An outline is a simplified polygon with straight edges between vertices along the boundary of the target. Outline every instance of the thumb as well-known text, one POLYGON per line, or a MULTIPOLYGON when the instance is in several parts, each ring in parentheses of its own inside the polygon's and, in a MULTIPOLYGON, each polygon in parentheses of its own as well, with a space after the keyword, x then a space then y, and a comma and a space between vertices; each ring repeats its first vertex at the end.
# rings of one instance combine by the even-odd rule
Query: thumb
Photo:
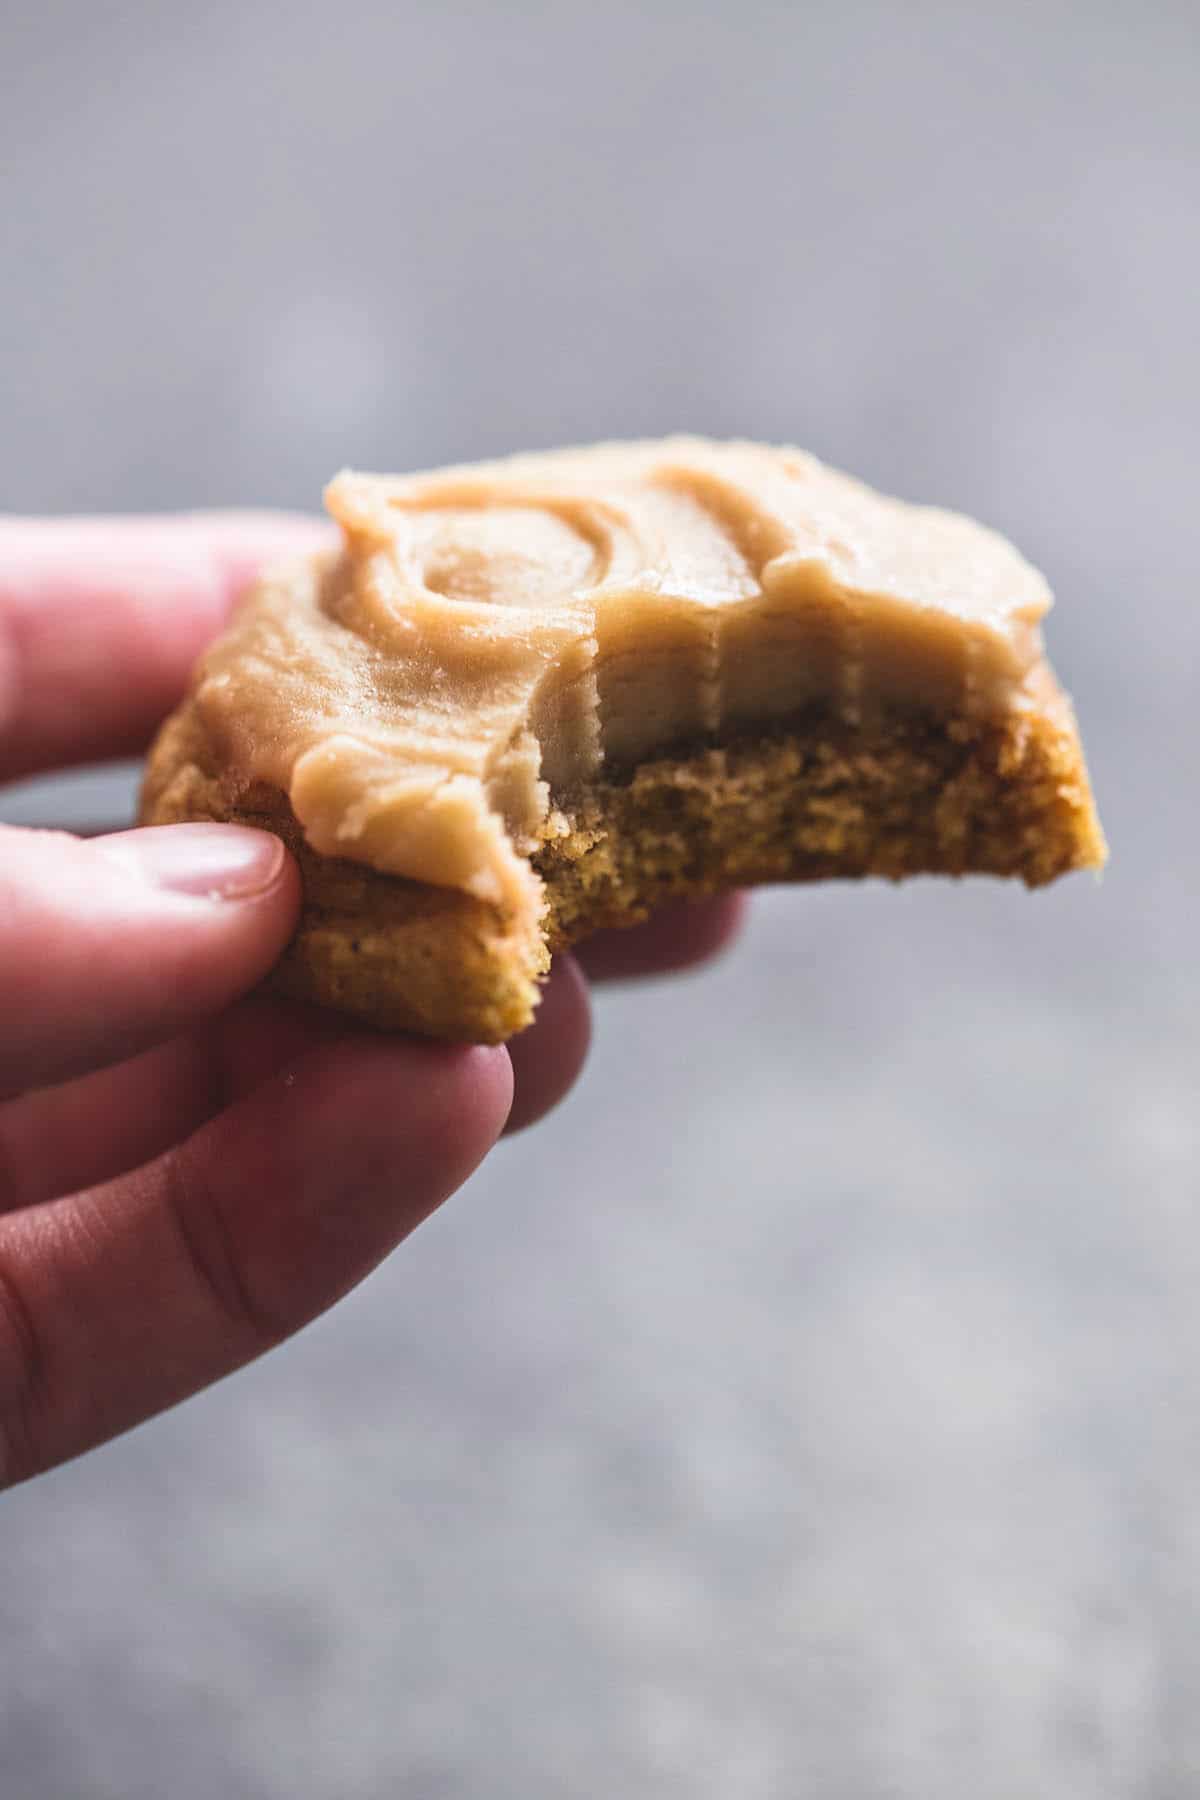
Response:
POLYGON ((184 824, 129 831, 84 841, 61 833, 0 828, 0 1098, 117 1062, 225 1006, 267 973, 294 929, 301 895, 298 872, 280 841, 266 832, 218 824, 184 824))

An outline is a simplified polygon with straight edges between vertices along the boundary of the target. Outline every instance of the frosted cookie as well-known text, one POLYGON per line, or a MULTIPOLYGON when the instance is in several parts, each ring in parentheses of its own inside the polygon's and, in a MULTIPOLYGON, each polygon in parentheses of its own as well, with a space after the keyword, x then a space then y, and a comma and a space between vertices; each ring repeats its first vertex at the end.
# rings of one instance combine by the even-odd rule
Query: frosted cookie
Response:
POLYGON ((284 988, 389 1028, 497 1042, 528 1025, 553 952, 598 928, 634 924, 662 901, 763 882, 927 873, 1017 875, 1033 887, 1106 858, 1072 709, 1045 659, 1039 623, 1051 601, 1044 579, 1002 538, 959 515, 889 500, 797 451, 681 438, 553 452, 402 477, 340 474, 326 496, 344 537, 340 552, 277 569, 261 581, 199 665, 189 697, 160 733, 145 776, 142 820, 235 819, 272 828, 296 850, 305 879, 305 914, 276 977, 284 988))

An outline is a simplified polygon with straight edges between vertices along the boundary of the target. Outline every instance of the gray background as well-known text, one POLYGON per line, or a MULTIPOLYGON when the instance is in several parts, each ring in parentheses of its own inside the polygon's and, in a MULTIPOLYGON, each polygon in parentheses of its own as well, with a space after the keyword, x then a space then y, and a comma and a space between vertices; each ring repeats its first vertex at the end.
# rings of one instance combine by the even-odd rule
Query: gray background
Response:
MULTIPOLYGON (((368 1285, 296 1343, 164 1420, 7 1498, 0 1513, 0 1791, 16 1800, 619 1795, 720 1800, 1200 1794, 1200 1225, 1197 1202, 1196 728, 1200 11, 1187 5, 627 5, 116 4, 8 1, 0 21, 0 501, 31 512, 261 502, 308 506, 339 463, 406 467, 525 446, 681 427, 795 440, 898 493, 964 507, 1011 533, 1058 590, 1050 646, 1078 702, 1114 854, 1110 873, 1037 896, 986 884, 766 895, 741 951, 715 974, 603 1001, 590 1072, 550 1124, 507 1148, 368 1285)), ((8 794, 7 817, 111 814, 128 789, 127 784, 8 794)))

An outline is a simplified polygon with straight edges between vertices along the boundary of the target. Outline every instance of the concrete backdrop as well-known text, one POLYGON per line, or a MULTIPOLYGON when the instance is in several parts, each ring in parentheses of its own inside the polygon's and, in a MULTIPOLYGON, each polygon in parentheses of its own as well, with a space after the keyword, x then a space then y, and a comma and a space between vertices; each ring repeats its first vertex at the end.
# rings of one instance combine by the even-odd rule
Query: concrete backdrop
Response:
MULTIPOLYGON (((1196 764, 1200 211, 1200 15, 1193 4, 707 4, 314 5, 43 0, 0 10, 0 506, 37 511, 270 503, 309 506, 339 463, 408 467, 524 446, 679 428, 797 440, 891 490, 972 510, 1011 534, 1058 590, 1050 647, 1077 699, 1114 855, 1110 873, 1035 897, 989 884, 767 895, 743 947, 718 973, 603 1002, 590 1073, 550 1124, 507 1148, 368 1285, 294 1344, 175 1413, 0 1504, 0 1792, 14 1800, 314 1800, 318 1797, 906 1800, 1187 1796, 1200 1791, 1200 1383, 1196 764)), ((7 818, 111 817, 129 797, 123 774, 4 795, 7 818)))

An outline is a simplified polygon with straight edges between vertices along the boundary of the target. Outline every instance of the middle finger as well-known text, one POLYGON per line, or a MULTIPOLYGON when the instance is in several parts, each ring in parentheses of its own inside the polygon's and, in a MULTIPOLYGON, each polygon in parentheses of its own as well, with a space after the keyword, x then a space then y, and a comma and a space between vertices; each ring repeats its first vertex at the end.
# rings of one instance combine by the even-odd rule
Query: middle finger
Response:
POLYGON ((0 1214, 35 1205, 125 1173, 152 1160, 315 1045, 352 1034, 338 1017, 282 1002, 252 998, 235 1006, 211 1024, 158 1046, 124 1062, 61 1084, 27 1093, 0 1106, 0 1214))

